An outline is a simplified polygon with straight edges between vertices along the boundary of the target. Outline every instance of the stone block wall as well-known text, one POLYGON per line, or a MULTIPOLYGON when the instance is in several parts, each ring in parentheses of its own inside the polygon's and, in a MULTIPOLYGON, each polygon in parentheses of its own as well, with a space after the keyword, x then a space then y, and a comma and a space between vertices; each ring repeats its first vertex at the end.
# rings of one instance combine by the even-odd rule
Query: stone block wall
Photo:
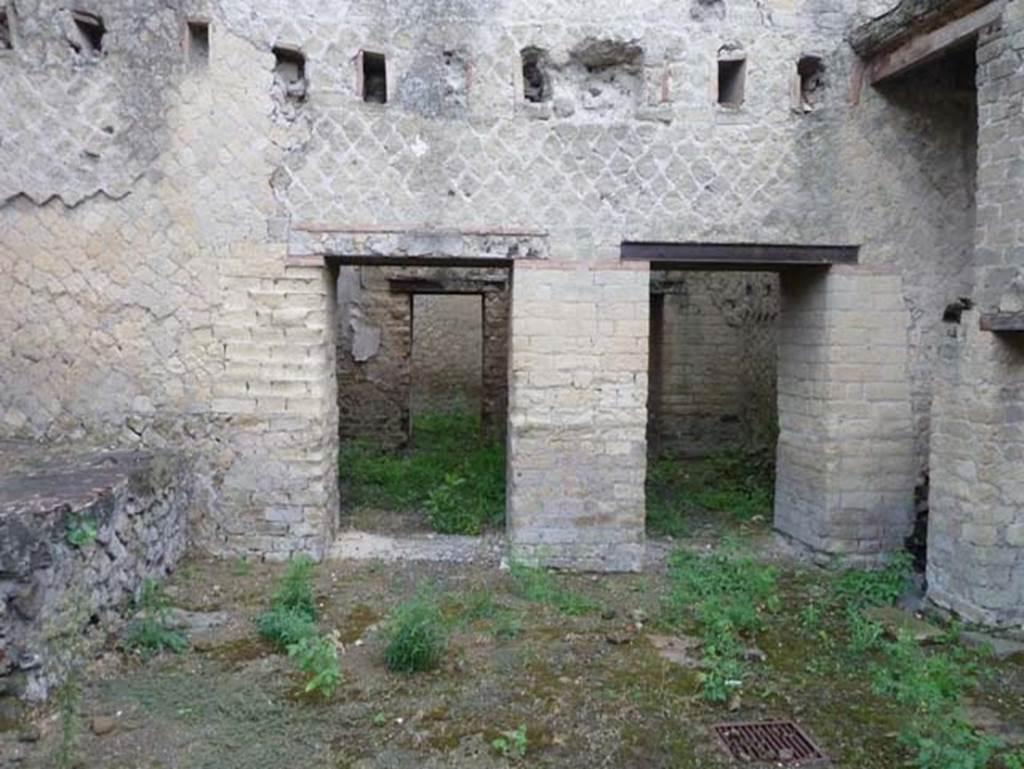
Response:
POLYGON ((906 320, 899 275, 875 274, 862 268, 833 268, 825 272, 801 271, 783 273, 779 341, 779 398, 780 434, 778 438, 775 525, 778 530, 821 553, 872 560, 901 547, 912 526, 916 469, 905 338, 906 320))
POLYGON ((84 454, 61 448, 15 442, 0 442, 0 698, 7 695, 40 702, 66 673, 71 648, 81 654, 102 644, 113 621, 139 594, 145 578, 161 579, 184 555, 186 544, 186 515, 191 502, 191 469, 179 456, 125 451, 84 454), (71 532, 88 524, 95 534, 72 543, 71 532))
POLYGON ((411 377, 412 390, 411 407, 414 414, 435 411, 449 411, 456 408, 466 409, 474 413, 482 413, 483 357, 483 297, 479 295, 413 295, 413 333, 411 377))
POLYGON ((652 273, 651 341, 650 346, 651 369, 648 411, 650 448, 653 453, 700 455, 731 448, 773 448, 777 431, 776 386, 777 325, 779 301, 777 276, 766 273, 721 273, 677 272, 673 273, 652 273))
POLYGON ((413 295, 391 292, 388 279, 393 274, 382 268, 340 267, 338 290, 338 327, 337 370, 339 414, 338 431, 340 439, 367 438, 391 447, 403 446, 410 436, 410 397, 413 332, 413 295))
POLYGON ((513 275, 508 496, 508 532, 515 554, 553 565, 596 570, 628 571, 640 569, 643 554, 646 460, 646 411, 648 365, 649 273, 646 264, 633 265, 517 261, 513 275))
POLYGON ((1001 25, 982 34, 977 50, 978 130, 977 223, 973 297, 978 310, 962 314, 959 325, 948 324, 935 406, 936 422, 931 456, 932 486, 928 549, 929 597, 972 620, 995 624, 1018 625, 1024 620, 1024 336, 1024 332, 998 334, 980 330, 980 313, 1024 310, 1024 241, 1020 225, 1024 218, 1024 174, 1021 170, 1024 137, 1024 8, 1010 2, 1001 25))

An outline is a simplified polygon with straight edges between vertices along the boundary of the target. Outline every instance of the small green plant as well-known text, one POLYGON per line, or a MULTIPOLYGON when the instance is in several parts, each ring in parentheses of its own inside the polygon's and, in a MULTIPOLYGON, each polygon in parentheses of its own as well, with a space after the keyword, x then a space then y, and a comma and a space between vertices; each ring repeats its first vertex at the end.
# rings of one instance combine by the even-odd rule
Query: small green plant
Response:
POLYGON ((874 571, 858 570, 849 570, 843 573, 836 584, 835 593, 840 602, 850 608, 861 608, 892 605, 911 586, 912 556, 905 552, 894 555, 890 561, 883 569, 874 571))
POLYGON ((169 627, 168 618, 170 608, 162 587, 156 580, 146 579, 143 584, 141 594, 138 603, 139 615, 130 626, 125 639, 126 647, 140 652, 145 661, 166 650, 179 654, 188 649, 189 643, 184 633, 169 627))
POLYGON ((467 411, 419 414, 413 421, 410 446, 402 452, 392 451, 366 440, 346 442, 339 456, 339 471, 345 497, 355 508, 364 506, 423 512, 432 526, 443 533, 476 535, 490 525, 502 523, 505 507, 505 448, 503 443, 483 433, 480 417, 467 411))
POLYGON ((306 693, 315 692, 330 698, 342 679, 336 634, 320 635, 316 621, 318 615, 314 585, 315 563, 309 556, 301 555, 291 561, 285 571, 271 600, 271 608, 257 616, 254 620, 258 634, 294 659, 300 670, 309 676, 305 688, 306 693))
POLYGON ((387 721, 386 715, 382 712, 378 712, 372 717, 372 722, 375 726, 380 727, 385 725, 387 721))
POLYGON ((479 534, 482 523, 474 515, 473 511, 465 505, 462 492, 467 482, 466 478, 454 472, 445 473, 442 482, 428 493, 424 504, 428 522, 437 532, 449 534, 479 534))
POLYGON ((569 616, 579 616, 600 610, 600 604, 587 596, 564 587, 559 581, 556 575, 546 569, 529 566, 513 558, 510 563, 510 573, 518 593, 526 600, 552 606, 569 616))
POLYGON ((802 627, 809 632, 816 633, 820 631, 822 627, 824 615, 824 609, 820 602, 814 601, 809 601, 802 609, 800 613, 800 622, 802 627))
POLYGON ((410 600, 399 605, 393 612, 386 629, 387 645, 385 652, 385 661, 389 670, 410 673, 433 669, 440 663, 446 650, 448 641, 448 631, 442 611, 434 595, 427 591, 422 591, 410 600))
POLYGON ((511 640, 519 636, 522 631, 522 621, 520 617, 510 610, 502 610, 494 619, 491 626, 491 631, 496 638, 503 640, 511 640))
POLYGON ((524 758, 528 749, 528 742, 527 729, 526 725, 521 724, 514 730, 505 731, 491 742, 492 748, 503 756, 514 758, 524 758))
POLYGON ((76 752, 81 725, 79 712, 82 695, 82 684, 80 674, 76 673, 68 676, 56 691, 56 698, 58 721, 58 735, 55 758, 55 762, 58 769, 71 769, 75 763, 76 752))
POLYGON ((307 555, 299 555, 290 561, 272 601, 272 605, 297 612, 307 616, 312 620, 317 620, 317 609, 313 578, 314 578, 315 563, 312 558, 307 555))
POLYGON ((317 608, 313 580, 315 564, 311 558, 303 555, 291 560, 271 601, 271 609, 257 616, 255 622, 259 636, 283 650, 305 638, 316 634, 317 608))
POLYGON ((95 519, 89 516, 80 514, 71 514, 68 519, 67 526, 67 538, 70 544, 76 548, 81 549, 95 542, 98 536, 98 525, 95 519))
POLYGON ((304 689, 306 693, 319 693, 326 697, 331 697, 340 682, 341 678, 337 639, 331 635, 308 635, 288 646, 288 655, 296 660, 300 670, 310 676, 304 689))
POLYGON ((254 567, 253 563, 245 555, 241 555, 235 562, 233 570, 233 574, 236 576, 243 577, 251 575, 253 573, 254 567))
POLYGON ((255 620, 257 631, 260 637, 271 643, 280 650, 286 650, 290 646, 305 638, 316 634, 318 625, 307 615, 295 610, 280 607, 276 607, 257 616, 255 620))
POLYGON ((848 625, 850 636, 848 647, 850 652, 857 655, 864 654, 878 647, 884 635, 884 629, 882 625, 865 617, 863 613, 857 609, 849 608, 848 613, 848 625))
POLYGON ((709 701, 721 702, 729 699, 730 693, 741 686, 746 670, 742 637, 762 628, 763 613, 776 611, 781 603, 777 591, 777 571, 772 567, 758 563, 752 556, 741 553, 733 543, 729 543, 718 552, 704 557, 685 550, 678 551, 669 558, 669 573, 673 586, 667 602, 667 617, 670 623, 679 624, 689 616, 697 620, 703 639, 702 660, 707 669, 701 674, 702 694, 709 701))
POLYGON ((87 633, 83 632, 94 609, 93 599, 82 583, 72 585, 61 601, 60 609, 44 620, 43 631, 46 643, 49 670, 60 682, 55 692, 57 719, 57 736, 52 757, 54 766, 60 769, 69 769, 77 764, 78 741, 81 730, 81 704, 86 676, 86 662, 89 657, 90 645, 87 633))

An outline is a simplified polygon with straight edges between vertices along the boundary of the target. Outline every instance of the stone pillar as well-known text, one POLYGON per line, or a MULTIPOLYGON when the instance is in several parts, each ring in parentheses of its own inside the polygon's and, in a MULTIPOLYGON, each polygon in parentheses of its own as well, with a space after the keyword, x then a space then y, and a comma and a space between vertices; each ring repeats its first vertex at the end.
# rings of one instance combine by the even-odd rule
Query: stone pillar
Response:
POLYGON ((487 434, 499 437, 505 437, 508 418, 508 373, 509 369, 508 350, 509 326, 510 321, 509 294, 507 290, 483 292, 483 353, 482 376, 482 424, 487 434))
POLYGON ((633 571, 641 568, 644 542, 649 293, 648 265, 619 264, 599 265, 520 261, 515 264, 512 294, 510 414, 508 493, 508 531, 515 555, 561 567, 599 571, 633 571))
POLYGON ((230 421, 232 426, 215 461, 219 468, 216 482, 223 512, 213 529, 202 531, 202 539, 212 551, 223 553, 256 552, 267 557, 285 559, 299 551, 320 557, 332 541, 338 518, 338 453, 334 340, 334 271, 318 262, 282 264, 285 256, 272 250, 265 256, 250 248, 221 267, 226 314, 216 331, 225 348, 224 370, 217 384, 213 409, 216 417, 230 421))
POLYGON ((929 598, 975 622, 1018 625, 1024 622, 1024 338, 1004 338, 980 330, 978 312, 964 313, 958 335, 946 343, 933 410, 928 558, 929 598))
POLYGON ((779 427, 775 512, 777 530, 821 553, 868 561, 901 547, 912 525, 915 466, 906 347, 907 320, 899 276, 870 274, 861 268, 835 267, 827 271, 800 270, 782 274, 779 331, 778 387, 779 427))
POLYGON ((964 313, 945 346, 934 405, 928 551, 929 598, 975 621, 996 625, 1024 623, 1024 332, 996 333, 980 330, 980 313, 1024 310, 1024 249, 1021 226, 1024 221, 1024 175, 1020 172, 1024 151, 1024 69, 1018 52, 1024 48, 1024 8, 1013 2, 1007 6, 1001 29, 984 32, 979 40, 977 80, 979 112, 977 202, 974 299, 979 311, 964 313))

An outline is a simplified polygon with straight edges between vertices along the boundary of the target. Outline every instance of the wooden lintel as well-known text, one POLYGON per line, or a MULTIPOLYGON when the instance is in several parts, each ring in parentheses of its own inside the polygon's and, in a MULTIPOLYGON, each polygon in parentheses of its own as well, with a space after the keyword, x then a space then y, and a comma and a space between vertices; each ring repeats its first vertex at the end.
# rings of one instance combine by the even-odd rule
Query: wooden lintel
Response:
POLYGON ((466 279, 444 280, 436 280, 412 278, 411 279, 396 278, 388 280, 389 290, 393 293, 424 294, 439 295, 477 295, 487 293, 496 293, 507 290, 508 284, 507 280, 466 279))
POLYGON ((873 85, 902 74, 933 59, 967 42, 978 35, 981 30, 999 21, 1005 8, 1007 0, 997 0, 933 31, 914 36, 895 50, 875 56, 867 64, 868 81, 873 85))
POLYGON ((982 314, 980 320, 980 330, 999 333, 1020 333, 1024 332, 1024 311, 1018 311, 1016 312, 997 312, 982 314))
POLYGON ((624 242, 621 247, 621 259, 628 261, 647 261, 666 269, 696 268, 705 269, 752 269, 769 270, 793 267, 817 267, 857 263, 859 250, 858 246, 701 243, 660 243, 624 242))

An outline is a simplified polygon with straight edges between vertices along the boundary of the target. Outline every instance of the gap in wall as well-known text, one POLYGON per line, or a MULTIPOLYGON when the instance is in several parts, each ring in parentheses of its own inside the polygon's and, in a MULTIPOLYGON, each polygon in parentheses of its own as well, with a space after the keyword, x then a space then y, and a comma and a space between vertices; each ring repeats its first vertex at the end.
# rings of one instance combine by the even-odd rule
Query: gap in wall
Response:
POLYGON ((341 447, 340 478, 343 528, 397 535, 431 531, 447 534, 478 534, 502 528, 505 508, 505 423, 507 419, 507 384, 509 273, 506 268, 434 267, 346 265, 339 270, 337 326, 338 428, 341 447))
POLYGON ((770 273, 673 271, 651 271, 651 300, 649 353, 647 531, 653 537, 719 539, 733 532, 767 530, 772 524, 775 449, 778 427, 777 404, 777 327, 779 307, 778 275, 770 273))

